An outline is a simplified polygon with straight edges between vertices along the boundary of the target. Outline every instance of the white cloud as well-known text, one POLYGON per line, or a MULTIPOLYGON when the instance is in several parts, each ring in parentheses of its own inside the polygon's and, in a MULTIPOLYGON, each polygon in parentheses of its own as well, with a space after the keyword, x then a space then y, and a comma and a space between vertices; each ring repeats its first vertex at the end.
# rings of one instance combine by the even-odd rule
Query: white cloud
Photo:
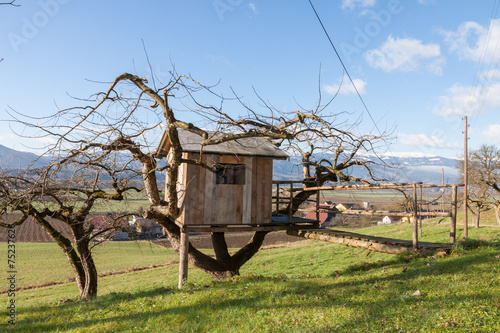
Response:
POLYGON ((425 134, 410 134, 400 133, 398 136, 401 144, 413 146, 423 146, 427 147, 443 149, 454 148, 459 148, 459 143, 448 143, 441 139, 435 136, 430 136, 430 137, 425 134))
POLYGON ((438 114, 444 117, 460 116, 469 115, 474 115, 481 112, 488 112, 500 108, 500 83, 495 83, 486 88, 475 88, 471 86, 463 86, 457 83, 447 90, 447 94, 439 97, 438 104, 433 108, 434 113, 438 114))
POLYGON ((419 40, 411 38, 395 38, 389 36, 379 49, 368 50, 365 54, 365 59, 373 68, 380 68, 385 71, 389 72, 397 70, 405 72, 415 71, 423 69, 434 74, 441 75, 443 66, 445 61, 441 54, 439 44, 424 44, 419 40))
POLYGON ((258 11, 256 7, 255 3, 250 2, 248 5, 250 9, 251 9, 253 13, 257 15, 258 13, 258 11))
POLYGON ((500 52, 500 48, 498 42, 500 39, 500 19, 492 19, 488 28, 484 27, 475 22, 466 22, 461 24, 456 31, 442 31, 446 43, 449 45, 450 51, 455 52, 463 59, 467 59, 477 61, 489 61, 491 59, 495 59, 494 56, 500 52))
POLYGON ((500 124, 492 124, 494 125, 489 125, 487 129, 482 132, 482 133, 487 140, 488 138, 488 143, 496 144, 500 144, 500 124))
POLYGON ((346 10, 347 9, 353 9, 357 6, 361 7, 362 8, 367 7, 371 7, 375 5, 376 0, 342 0, 342 9, 346 10))
MULTIPOLYGON (((347 77, 338 79, 339 84, 328 85, 324 85, 323 88, 324 91, 329 94, 334 95, 338 93, 343 95, 356 94, 356 90, 347 77)), ((353 79, 354 84, 360 94, 364 94, 366 91, 365 87, 366 85, 366 81, 359 79, 353 79)))

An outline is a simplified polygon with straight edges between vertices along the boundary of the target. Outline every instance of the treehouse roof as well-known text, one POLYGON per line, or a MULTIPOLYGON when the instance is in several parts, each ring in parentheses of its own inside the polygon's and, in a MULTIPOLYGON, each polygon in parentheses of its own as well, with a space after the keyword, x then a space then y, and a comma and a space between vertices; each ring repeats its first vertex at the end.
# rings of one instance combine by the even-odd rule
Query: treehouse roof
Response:
MULTIPOLYGON (((218 144, 204 146, 202 151, 203 153, 225 155, 248 156, 252 156, 267 157, 275 159, 287 159, 288 155, 284 152, 280 150, 266 137, 252 137, 250 138, 243 138, 229 141, 218 144)), ((199 135, 182 129, 178 129, 178 134, 182 149, 185 152, 192 152, 199 153, 201 147, 202 137, 199 135)), ((157 157, 165 157, 168 153, 171 143, 165 130, 157 151, 157 157)), ((214 138, 222 137, 225 134, 211 133, 214 138)))

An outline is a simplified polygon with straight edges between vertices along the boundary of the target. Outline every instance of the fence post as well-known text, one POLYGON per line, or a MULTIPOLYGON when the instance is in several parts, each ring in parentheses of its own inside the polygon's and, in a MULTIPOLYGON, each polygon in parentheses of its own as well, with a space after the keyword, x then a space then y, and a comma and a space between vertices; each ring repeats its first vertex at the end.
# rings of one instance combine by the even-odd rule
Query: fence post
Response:
POLYGON ((418 251, 418 214, 417 193, 417 184, 413 184, 413 251, 416 252, 418 251))
POLYGON ((457 186, 453 184, 452 188, 451 209, 450 233, 450 243, 455 243, 456 241, 456 226, 457 206, 457 186))

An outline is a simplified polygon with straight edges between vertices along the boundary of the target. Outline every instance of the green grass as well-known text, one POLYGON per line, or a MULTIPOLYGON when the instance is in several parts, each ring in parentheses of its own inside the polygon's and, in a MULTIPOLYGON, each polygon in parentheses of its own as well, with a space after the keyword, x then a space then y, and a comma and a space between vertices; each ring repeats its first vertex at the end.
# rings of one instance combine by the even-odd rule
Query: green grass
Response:
MULTIPOLYGON (((16 253, 17 287, 25 287, 31 285, 38 285, 50 282, 62 282, 75 277, 73 271, 68 261, 60 248, 54 243, 16 243, 16 253)), ((93 258, 99 273, 113 272, 125 270, 132 268, 143 267, 162 264, 179 259, 173 250, 163 248, 145 241, 128 241, 126 242, 109 242, 96 246, 93 251, 93 258)), ((5 281, 7 274, 7 263, 5 263, 5 269, 0 270, 0 281, 5 281)), ((4 250, 7 254, 7 243, 0 243, 4 250)), ((0 286, 0 290, 6 289, 6 286, 0 286)))
MULTIPOLYGON (((73 301, 57 304, 61 300, 75 297, 77 293, 74 283, 21 292, 16 295, 17 313, 17 325, 7 325, 7 315, 0 319, 0 331, 39 332, 116 332, 120 331, 177 332, 443 332, 500 332, 500 228, 470 229, 469 235, 487 240, 481 247, 470 249, 458 246, 450 256, 438 257, 398 256, 376 253, 318 241, 305 241, 293 246, 259 251, 241 270, 242 275, 221 283, 212 282, 207 275, 191 267, 188 284, 180 291, 176 289, 177 265, 100 278, 99 283, 99 296, 93 302, 73 301), (418 290, 421 296, 412 296, 418 290)), ((126 265, 127 258, 135 256, 133 248, 125 247, 101 254, 117 266, 126 265)), ((373 233, 408 234, 408 225, 397 225, 357 231, 373 233)), ((433 224, 423 227, 429 239, 438 239, 447 234, 447 226, 433 224)), ((143 249, 143 254, 154 254, 143 249)), ((164 263, 169 260, 166 251, 164 263)), ((475 243, 471 240, 464 245, 475 243)))

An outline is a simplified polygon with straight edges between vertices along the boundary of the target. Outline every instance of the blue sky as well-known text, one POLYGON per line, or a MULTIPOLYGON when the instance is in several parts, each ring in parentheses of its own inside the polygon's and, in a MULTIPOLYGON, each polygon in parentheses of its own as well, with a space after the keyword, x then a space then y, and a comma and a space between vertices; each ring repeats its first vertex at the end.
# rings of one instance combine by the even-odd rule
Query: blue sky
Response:
MULTIPOLYGON (((233 0, 137 1, 17 0, 20 7, 0 6, 0 77, 0 120, 8 119, 7 110, 12 109, 32 116, 44 116, 75 103, 69 96, 85 97, 106 87, 90 81, 109 82, 125 71, 148 77, 149 71, 142 42, 144 40, 152 67, 159 77, 166 77, 173 63, 180 74, 190 74, 205 85, 220 82, 218 89, 227 94, 231 87, 246 101, 258 109, 258 103, 252 88, 281 111, 292 111, 301 106, 313 108, 318 97, 318 84, 324 97, 337 90, 344 74, 342 67, 327 39, 308 1, 255 1, 233 0)), ((395 129, 390 153, 421 153, 455 157, 463 153, 463 115, 469 115, 470 148, 476 148, 483 144, 500 144, 500 72, 498 68, 500 57, 500 22, 497 0, 470 1, 444 0, 356 0, 312 1, 379 129, 395 129)), ((330 113, 350 111, 353 119, 361 118, 360 133, 378 132, 347 78, 344 78, 340 93, 330 108, 330 113)), ((3 121, 0 144, 19 150, 28 150, 37 144, 31 139, 19 139, 3 121)))

